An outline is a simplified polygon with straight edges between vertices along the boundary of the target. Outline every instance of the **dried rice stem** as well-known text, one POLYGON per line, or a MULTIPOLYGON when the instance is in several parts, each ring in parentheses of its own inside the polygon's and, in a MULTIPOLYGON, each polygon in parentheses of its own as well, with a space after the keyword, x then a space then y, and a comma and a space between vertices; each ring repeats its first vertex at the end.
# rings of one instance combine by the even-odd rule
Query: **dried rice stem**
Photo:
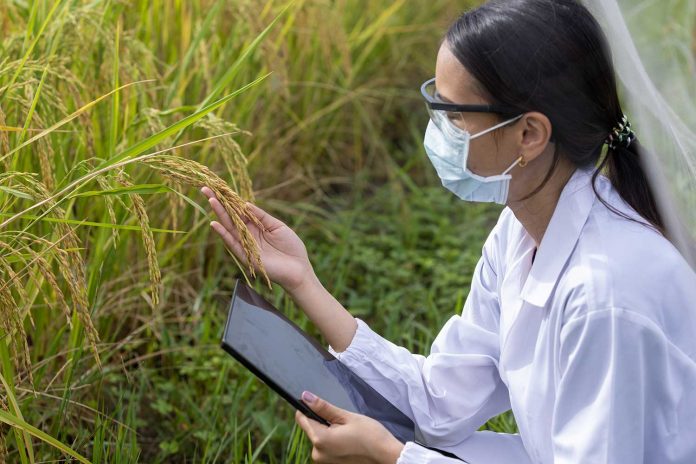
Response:
MULTIPOLYGON (((9 153, 10 149, 8 135, 6 131, 0 130, 0 160, 4 154, 9 153)), ((0 106, 0 125, 6 125, 6 121, 5 114, 0 106)), ((4 166, 6 171, 9 171, 11 168, 11 163, 9 159, 4 159, 4 166)))

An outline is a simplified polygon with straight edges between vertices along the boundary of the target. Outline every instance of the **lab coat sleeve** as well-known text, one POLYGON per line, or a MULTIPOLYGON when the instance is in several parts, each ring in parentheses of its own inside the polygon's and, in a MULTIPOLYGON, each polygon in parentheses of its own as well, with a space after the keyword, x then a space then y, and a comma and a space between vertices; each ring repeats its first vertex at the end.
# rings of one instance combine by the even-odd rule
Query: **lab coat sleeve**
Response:
POLYGON ((696 448, 693 443, 693 431, 688 431, 689 416, 693 416, 695 410, 685 403, 684 390, 694 387, 693 364, 686 356, 681 357, 656 323, 642 315, 620 308, 615 307, 590 312, 566 322, 561 331, 558 369, 560 376, 552 419, 552 444, 555 464, 587 462, 624 463, 643 462, 695 462, 696 448), (658 458, 649 454, 663 448, 666 443, 672 450, 670 459, 658 458))
POLYGON ((358 328, 346 351, 339 353, 328 347, 335 356, 414 421, 424 443, 430 446, 445 449, 461 444, 491 417, 510 409, 508 390, 498 374, 499 344, 498 328, 499 312, 495 273, 484 246, 484 253, 478 262, 472 280, 471 288, 461 316, 455 315, 448 320, 434 341, 429 356, 413 354, 376 334, 364 321, 357 319, 358 328))
MULTIPOLYGON (((467 464, 531 464, 531 461, 518 434, 497 433, 490 431, 477 431, 458 446, 447 450, 462 458, 467 464)), ((462 463, 462 461, 450 458, 412 442, 407 442, 395 464, 449 464, 462 463)))

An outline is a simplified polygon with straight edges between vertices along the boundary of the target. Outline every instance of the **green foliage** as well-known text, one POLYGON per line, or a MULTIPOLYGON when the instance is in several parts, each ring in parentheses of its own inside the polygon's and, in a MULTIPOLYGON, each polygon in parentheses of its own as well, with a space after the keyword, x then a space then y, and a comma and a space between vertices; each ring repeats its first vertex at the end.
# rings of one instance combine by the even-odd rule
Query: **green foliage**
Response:
MULTIPOLYGON (((0 315, 13 314, 20 324, 0 326, 0 445, 7 447, 6 461, 24 463, 86 459, 95 463, 261 462, 309 463, 309 443, 294 423, 292 409, 218 347, 233 283, 242 274, 209 227, 208 208, 199 192, 173 186, 140 163, 123 164, 123 172, 93 173, 157 150, 169 150, 210 167, 240 193, 289 223, 305 241, 319 278, 338 300, 388 339, 425 355, 443 322, 462 309, 484 239, 495 222, 499 207, 462 203, 441 187, 420 146, 427 119, 417 88, 433 72, 437 44, 447 25, 467 4, 445 0, 431 0, 426 8, 405 0, 240 0, 28 1, 0 0, 0 224, 0 315), (151 233, 162 280, 161 305, 152 299, 147 233, 151 233), (44 196, 60 193, 51 207, 33 209, 44 196), (147 223, 137 213, 136 198, 147 208, 147 223), (30 363, 20 362, 25 339, 30 363), (90 320, 100 339, 90 339, 90 320), (84 298, 86 314, 74 309, 84 298)), ((319 335, 278 286, 271 291, 259 284, 258 289, 308 332, 319 335)), ((489 421, 483 428, 514 433, 514 418, 509 412, 489 421)))

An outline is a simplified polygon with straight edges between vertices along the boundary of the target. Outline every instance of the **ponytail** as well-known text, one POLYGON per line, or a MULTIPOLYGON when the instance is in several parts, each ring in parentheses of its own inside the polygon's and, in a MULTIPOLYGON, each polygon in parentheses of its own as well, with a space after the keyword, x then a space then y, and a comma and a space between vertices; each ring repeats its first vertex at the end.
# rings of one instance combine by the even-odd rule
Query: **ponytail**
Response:
POLYGON ((665 235, 665 227, 657 206, 653 192, 646 175, 640 156, 643 148, 635 137, 628 146, 621 144, 617 146, 609 146, 606 155, 593 175, 592 180, 592 187, 600 201, 610 210, 624 218, 647 225, 630 217, 611 206, 598 194, 595 188, 595 178, 606 165, 607 171, 607 176, 623 200, 629 205, 652 226, 663 235, 665 235))

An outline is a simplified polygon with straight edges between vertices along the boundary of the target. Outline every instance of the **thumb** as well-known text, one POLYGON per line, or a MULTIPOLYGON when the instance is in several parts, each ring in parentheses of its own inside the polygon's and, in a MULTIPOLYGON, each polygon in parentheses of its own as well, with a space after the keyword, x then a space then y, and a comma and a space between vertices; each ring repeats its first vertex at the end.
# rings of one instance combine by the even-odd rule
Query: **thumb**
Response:
POLYGON ((311 410, 331 424, 344 423, 350 412, 336 406, 320 398, 308 391, 304 391, 302 394, 302 400, 308 405, 311 410))

